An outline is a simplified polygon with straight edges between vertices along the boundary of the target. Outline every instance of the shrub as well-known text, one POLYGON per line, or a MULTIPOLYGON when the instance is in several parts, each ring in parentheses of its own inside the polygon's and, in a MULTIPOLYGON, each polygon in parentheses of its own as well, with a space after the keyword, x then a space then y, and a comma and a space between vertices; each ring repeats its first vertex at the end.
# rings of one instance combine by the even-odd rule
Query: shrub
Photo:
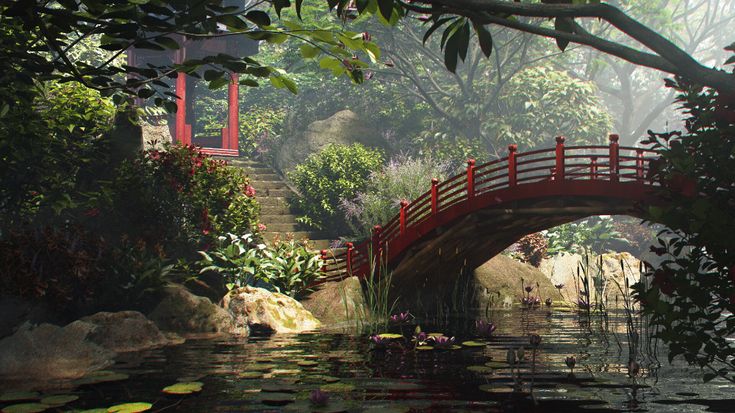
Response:
POLYGON ((367 185, 370 174, 378 170, 382 164, 383 158, 382 154, 379 150, 367 148, 360 144, 356 143, 350 146, 340 145, 329 145, 319 153, 313 154, 303 163, 297 166, 288 176, 301 194, 294 202, 303 215, 299 217, 299 221, 319 229, 329 228, 333 232, 338 233, 347 229, 346 224, 338 212, 340 199, 353 199, 358 192, 364 190, 367 185))
POLYGON ((401 156, 391 160, 381 171, 372 173, 366 189, 358 193, 354 199, 342 199, 340 205, 345 215, 346 220, 355 235, 361 237, 370 236, 372 227, 376 225, 385 225, 399 210, 401 200, 414 200, 430 189, 430 178, 444 180, 450 171, 449 162, 439 162, 430 157, 424 158, 413 158, 409 156, 401 156))
POLYGON ((16 101, 0 117, 0 145, 3 149, 0 159, 0 213, 3 217, 0 227, 0 233, 8 232, 10 228, 33 223, 41 227, 53 220, 64 211, 77 205, 81 200, 80 194, 85 182, 95 178, 94 166, 105 163, 102 158, 103 134, 110 129, 115 109, 108 99, 102 98, 97 91, 69 83, 59 84, 51 82, 32 88, 0 87, 0 100, 16 101))
POLYGON ((198 263, 202 272, 213 271, 222 275, 228 289, 250 285, 265 287, 297 298, 306 291, 308 287, 320 277, 323 263, 319 254, 310 250, 307 244, 290 239, 285 241, 275 241, 272 247, 256 241, 252 234, 247 234, 240 236, 232 234, 218 237, 217 246, 209 251, 199 251, 202 258, 198 263))
POLYGON ((168 257, 183 257, 192 256, 194 252, 214 243, 218 235, 230 232, 240 233, 251 232, 256 228, 259 206, 254 197, 254 191, 241 169, 228 167, 225 161, 214 159, 202 153, 198 147, 177 145, 168 145, 164 151, 153 149, 145 152, 135 159, 122 165, 115 180, 104 192, 107 199, 101 207, 102 211, 89 211, 103 231, 144 243, 150 247, 160 246, 168 257))
POLYGON ((540 233, 533 233, 525 236, 518 241, 518 251, 521 255, 522 261, 530 264, 535 267, 539 267, 543 259, 547 254, 547 246, 548 246, 546 238, 540 233))
POLYGON ((611 217, 592 217, 555 227, 549 230, 546 234, 548 240, 549 248, 548 252, 551 256, 563 252, 583 254, 591 253, 597 255, 616 249, 621 249, 629 244, 628 240, 617 230, 611 217))

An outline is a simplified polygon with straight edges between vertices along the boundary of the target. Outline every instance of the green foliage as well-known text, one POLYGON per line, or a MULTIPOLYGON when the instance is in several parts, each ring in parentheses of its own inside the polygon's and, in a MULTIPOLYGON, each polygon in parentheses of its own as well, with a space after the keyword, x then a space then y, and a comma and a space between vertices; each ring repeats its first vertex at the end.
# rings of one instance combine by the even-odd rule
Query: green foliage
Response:
POLYGON ((521 149, 537 147, 541 138, 550 145, 553 136, 567 136, 569 144, 579 145, 590 144, 600 144, 612 128, 612 120, 599 99, 597 87, 592 83, 575 79, 565 72, 556 71, 545 67, 534 67, 522 71, 513 77, 503 90, 498 103, 503 116, 491 118, 482 126, 497 136, 496 146, 502 146, 513 143, 518 144, 521 149))
POLYGON ((204 154, 196 146, 168 145, 164 151, 153 149, 122 165, 114 181, 103 193, 105 199, 95 217, 95 223, 102 229, 130 239, 141 240, 151 247, 158 245, 171 257, 184 257, 214 241, 219 234, 236 231, 241 233, 252 232, 257 222, 259 205, 255 199, 247 178, 240 169, 228 167, 224 161, 214 159, 204 154))
POLYGON ((298 297, 307 291, 309 286, 315 282, 321 275, 321 270, 323 263, 319 254, 310 250, 306 243, 296 241, 292 239, 285 241, 276 241, 271 248, 265 244, 257 242, 252 234, 247 234, 240 236, 228 233, 224 236, 220 236, 216 247, 208 251, 199 251, 202 258, 199 262, 201 272, 214 271, 222 275, 229 289, 240 287, 247 285, 264 286, 293 297, 298 297))
POLYGON ((42 226, 65 211, 78 205, 81 201, 81 192, 97 175, 96 166, 104 162, 102 151, 105 143, 101 135, 110 130, 114 109, 109 100, 100 97, 98 92, 71 84, 60 84, 51 82, 32 86, 0 87, 0 99, 14 100, 14 104, 7 107, 0 117, 0 145, 2 149, 0 157, 0 213, 3 217, 0 230, 33 222, 42 226))
POLYGON ((294 202, 303 214, 299 219, 303 222, 320 229, 329 228, 336 232, 343 231, 345 225, 340 216, 337 209, 341 199, 352 199, 367 186, 370 175, 379 169, 383 161, 382 153, 376 149, 370 149, 360 144, 356 143, 348 146, 342 145, 329 145, 319 152, 309 156, 305 162, 297 166, 288 176, 301 195, 294 202))
MULTIPOLYGON (((228 72, 243 74, 240 83, 247 86, 258 86, 256 79, 267 79, 273 86, 295 92, 296 85, 283 69, 262 64, 239 50, 188 59, 180 63, 171 63, 174 51, 181 47, 183 33, 192 36, 210 37, 215 33, 226 35, 239 34, 241 48, 243 41, 279 44, 293 38, 305 46, 315 48, 307 54, 310 58, 319 59, 321 66, 337 76, 344 75, 357 83, 363 80, 363 70, 380 56, 379 48, 358 33, 347 31, 338 25, 306 26, 300 20, 276 20, 289 2, 272 1, 226 6, 221 0, 192 5, 187 2, 167 1, 152 2, 142 1, 117 3, 98 0, 86 1, 83 8, 72 2, 53 3, 15 0, 0 5, 0 19, 2 23, 0 60, 8 61, 3 76, 16 85, 30 85, 36 80, 60 79, 79 83, 111 94, 116 93, 116 102, 121 102, 125 94, 152 99, 154 104, 172 111, 176 109, 174 95, 167 93, 176 71, 204 78, 212 90, 228 84, 228 72), (138 67, 128 66, 116 58, 131 48, 160 52, 156 64, 142 64, 138 67), (90 45, 114 54, 101 62, 99 53, 90 53, 90 45)), ((14 104, 14 100, 2 99, 0 108, 14 104)), ((301 1, 292 7, 300 15, 301 1)))
POLYGON ((359 238, 370 237, 372 226, 385 224, 398 213, 401 200, 412 201, 430 189, 431 178, 436 178, 442 181, 448 176, 450 169, 447 163, 439 162, 430 157, 422 158, 414 158, 407 156, 401 156, 393 159, 379 171, 371 174, 366 189, 358 193, 354 199, 342 199, 340 206, 344 213, 347 221, 355 236, 359 238))
POLYGON ((548 251, 549 255, 556 255, 564 252, 584 255, 589 254, 598 255, 621 247, 629 244, 626 238, 616 229, 614 220, 606 215, 588 218, 571 223, 561 225, 546 231, 549 246, 548 251))
POLYGON ((651 133, 651 141, 662 157, 652 165, 651 178, 660 185, 656 194, 667 202, 648 208, 648 218, 669 227, 660 234, 657 246, 650 249, 665 259, 657 268, 652 268, 634 288, 645 313, 651 315, 651 322, 659 329, 658 335, 669 347, 669 358, 681 357, 688 362, 703 367, 705 382, 720 376, 735 382, 735 345, 730 339, 735 333, 735 240, 735 220, 732 212, 735 187, 735 99, 731 93, 720 93, 678 80, 667 83, 679 91, 678 101, 687 115, 685 132, 651 133))

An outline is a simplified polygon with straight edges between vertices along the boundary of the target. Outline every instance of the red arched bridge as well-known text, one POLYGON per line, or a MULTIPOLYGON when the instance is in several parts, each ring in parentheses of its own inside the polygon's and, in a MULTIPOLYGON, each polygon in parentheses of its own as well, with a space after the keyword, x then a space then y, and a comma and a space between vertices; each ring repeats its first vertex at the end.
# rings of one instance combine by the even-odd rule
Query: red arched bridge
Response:
POLYGON ((400 212, 383 227, 376 226, 370 239, 356 245, 348 243, 345 251, 328 260, 323 281, 336 281, 350 275, 366 277, 373 267, 386 266, 393 271, 393 283, 413 289, 428 284, 440 288, 439 280, 455 277, 463 267, 474 269, 499 253, 525 235, 591 215, 619 214, 640 215, 640 204, 652 201, 651 183, 648 179, 650 160, 657 158, 654 151, 640 148, 619 146, 617 135, 610 135, 610 145, 565 146, 564 137, 558 137, 555 148, 518 153, 516 145, 510 145, 507 157, 477 166, 474 160, 469 160, 466 171, 442 182, 432 179, 430 190, 411 202, 401 201, 400 212))

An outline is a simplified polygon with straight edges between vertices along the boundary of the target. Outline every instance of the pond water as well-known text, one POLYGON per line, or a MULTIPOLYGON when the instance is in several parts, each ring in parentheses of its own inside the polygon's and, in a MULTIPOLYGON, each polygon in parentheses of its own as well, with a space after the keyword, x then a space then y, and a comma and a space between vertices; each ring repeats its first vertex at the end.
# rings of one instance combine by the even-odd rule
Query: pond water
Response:
MULTIPOLYGON (((735 386, 724 381, 702 382, 700 369, 680 364, 669 365, 664 351, 648 340, 644 330, 637 350, 641 368, 638 377, 628 377, 629 348, 624 314, 612 313, 606 318, 592 316, 590 320, 580 314, 542 309, 532 310, 514 309, 494 312, 489 316, 499 327, 486 346, 446 350, 375 350, 366 335, 326 333, 250 338, 238 341, 191 340, 182 345, 125 357, 112 370, 130 375, 126 380, 80 386, 70 393, 80 398, 58 411, 80 410, 110 406, 126 402, 153 402, 152 411, 203 412, 427 412, 504 412, 651 411, 674 412, 735 412, 735 386), (178 381, 198 381, 204 383, 201 392, 186 396, 163 395, 160 390, 178 381), (525 346, 526 361, 512 369, 506 360, 507 349, 525 346), (330 396, 324 407, 315 407, 309 400, 310 392, 320 388, 330 396), (534 361, 528 339, 532 332, 543 337, 534 361), (575 356, 577 361, 573 377, 565 363, 567 356, 575 356), (512 388, 519 380, 521 391, 512 392, 512 388)), ((440 331, 447 335, 456 335, 458 343, 475 338, 470 320, 461 320, 424 326, 424 331, 440 331)), ((414 325, 403 326, 407 337, 413 333, 414 325)), ((399 333, 399 326, 390 330, 399 333)))

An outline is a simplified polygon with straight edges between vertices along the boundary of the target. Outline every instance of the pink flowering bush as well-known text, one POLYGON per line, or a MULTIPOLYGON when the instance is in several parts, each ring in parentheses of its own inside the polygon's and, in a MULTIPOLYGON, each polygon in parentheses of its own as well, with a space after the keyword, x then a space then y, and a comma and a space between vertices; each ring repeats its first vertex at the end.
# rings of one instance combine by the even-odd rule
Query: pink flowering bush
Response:
POLYGON ((143 242, 149 246, 162 245, 167 257, 185 257, 194 255, 197 250, 208 248, 219 235, 227 233, 247 233, 258 229, 259 205, 254 196, 256 192, 240 169, 228 167, 226 161, 212 158, 195 146, 169 145, 163 150, 147 150, 133 160, 123 164, 108 191, 107 200, 94 218, 105 230, 143 242))

